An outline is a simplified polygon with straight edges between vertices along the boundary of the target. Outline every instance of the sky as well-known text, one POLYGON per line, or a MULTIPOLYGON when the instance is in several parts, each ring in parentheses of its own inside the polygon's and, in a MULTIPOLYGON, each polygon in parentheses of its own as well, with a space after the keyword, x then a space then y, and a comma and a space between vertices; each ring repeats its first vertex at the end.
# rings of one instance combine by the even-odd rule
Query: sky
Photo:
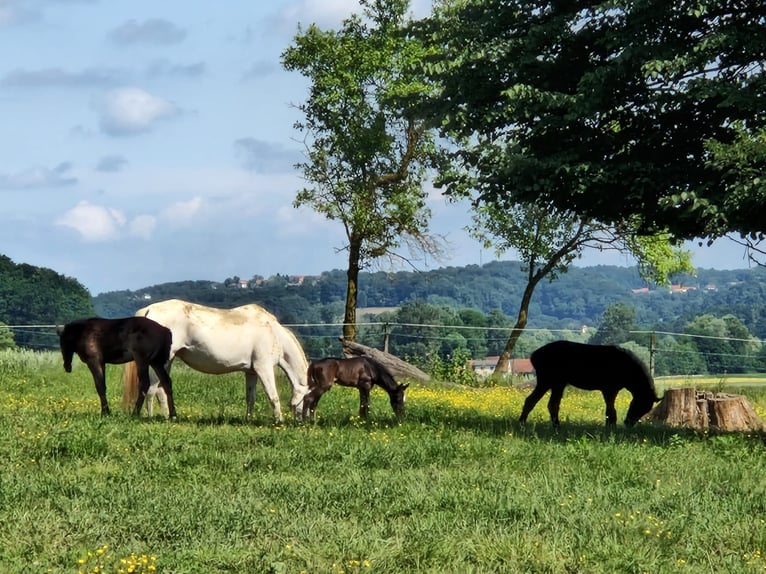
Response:
MULTIPOLYGON (((293 208, 294 195, 305 183, 293 165, 303 159, 302 134, 292 127, 301 117, 296 107, 308 96, 308 81, 295 72, 282 70, 281 55, 300 29, 314 23, 323 28, 337 28, 345 17, 360 10, 357 0, 290 0, 206 2, 196 1, 0 0, 0 239, 0 253, 15 261, 49 268, 80 281, 92 294, 186 280, 222 280, 232 276, 311 275, 346 267, 343 228, 306 208, 293 208)), ((464 228, 470 223, 467 206, 447 202, 436 189, 429 192, 432 232, 446 238, 445 257, 416 262, 418 270, 486 263, 498 257, 470 237, 464 228)), ((747 267, 740 248, 727 244, 695 250, 694 265, 724 269, 747 267)), ((579 265, 634 264, 623 255, 588 252, 579 265)), ((415 17, 427 16, 431 0, 414 0, 410 6, 415 17)))

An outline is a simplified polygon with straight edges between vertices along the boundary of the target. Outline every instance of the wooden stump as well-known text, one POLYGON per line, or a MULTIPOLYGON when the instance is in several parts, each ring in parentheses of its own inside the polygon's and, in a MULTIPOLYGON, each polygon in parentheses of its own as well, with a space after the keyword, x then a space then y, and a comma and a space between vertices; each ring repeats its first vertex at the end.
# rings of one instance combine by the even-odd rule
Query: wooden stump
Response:
POLYGON ((662 400, 647 416, 647 420, 663 423, 669 426, 700 429, 710 429, 722 431, 763 431, 766 427, 744 396, 731 394, 700 391, 689 387, 685 388, 667 389, 662 400))

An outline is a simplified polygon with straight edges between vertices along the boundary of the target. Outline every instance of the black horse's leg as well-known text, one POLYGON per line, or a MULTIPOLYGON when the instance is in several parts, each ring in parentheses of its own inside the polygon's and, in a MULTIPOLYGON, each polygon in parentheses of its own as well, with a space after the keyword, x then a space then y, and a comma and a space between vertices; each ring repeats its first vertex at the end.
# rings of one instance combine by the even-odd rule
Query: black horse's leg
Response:
POLYGON ((537 383, 530 395, 526 398, 519 420, 520 423, 525 423, 529 414, 548 390, 550 388, 540 382, 539 376, 537 383))
POLYGON ((616 426, 617 420, 617 415, 615 407, 615 403, 617 392, 613 391, 608 391, 604 390, 602 393, 606 406, 606 426, 616 426))
POLYGON ((87 363, 94 379, 95 386, 100 399, 101 409, 101 414, 104 416, 110 414, 110 409, 108 405, 106 394, 105 371, 105 364, 99 360, 93 359, 87 363))
MULTIPOLYGON (((168 415, 171 420, 177 420, 176 411, 174 401, 172 386, 172 381, 163 364, 161 363, 155 365, 151 365, 157 375, 160 387, 165 391, 168 405, 168 415)), ((147 369, 147 380, 149 380, 148 373, 147 369)), ((148 384, 147 386, 147 392, 148 390, 148 384)))
POLYGON ((559 418, 559 408, 563 396, 564 386, 552 388, 550 397, 548 403, 548 409, 553 426, 558 427, 560 423, 559 418))
POLYGON ((151 384, 149 372, 149 366, 141 361, 136 360, 136 368, 139 380, 139 387, 138 394, 134 408, 134 414, 136 417, 140 417, 141 411, 149 389, 150 384, 151 384))

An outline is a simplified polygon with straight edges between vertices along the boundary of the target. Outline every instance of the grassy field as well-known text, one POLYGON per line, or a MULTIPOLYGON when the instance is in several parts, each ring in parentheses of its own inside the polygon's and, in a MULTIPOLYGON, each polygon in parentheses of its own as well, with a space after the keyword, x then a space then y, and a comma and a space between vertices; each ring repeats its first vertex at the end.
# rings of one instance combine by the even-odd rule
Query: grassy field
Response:
MULTIPOLYGON (((396 425, 385 394, 375 390, 368 424, 357 419, 357 391, 337 387, 323 397, 317 423, 275 426, 263 393, 259 391, 257 416, 253 422, 244 421, 244 382, 241 376, 207 377, 184 368, 173 368, 179 422, 133 419, 120 409, 120 367, 108 367, 112 417, 101 418, 91 377, 81 363, 67 376, 56 354, 0 353, 0 571, 4 573, 149 572, 174 573, 245 572, 325 573, 470 572, 591 573, 766 572, 766 460, 763 435, 714 435, 644 426, 608 431, 602 427, 603 403, 600 394, 568 391, 561 405, 562 429, 551 430, 543 400, 523 428, 515 423, 527 392, 508 388, 476 389, 416 385, 408 393, 406 422, 396 425)), ((766 417, 766 392, 751 383, 742 387, 759 414, 766 417)), ((624 392, 618 397, 618 415, 623 419, 630 396, 624 392)))

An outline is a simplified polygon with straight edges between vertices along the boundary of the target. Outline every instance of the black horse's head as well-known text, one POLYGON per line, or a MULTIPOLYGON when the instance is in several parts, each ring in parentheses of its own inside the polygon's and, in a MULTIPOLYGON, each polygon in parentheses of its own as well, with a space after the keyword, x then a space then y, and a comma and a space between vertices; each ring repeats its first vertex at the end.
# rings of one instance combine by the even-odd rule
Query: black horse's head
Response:
POLYGON ((409 384, 397 384, 396 388, 389 392, 390 403, 398 419, 404 418, 405 413, 405 390, 408 388, 409 384))
POLYGON ((656 394, 652 387, 650 392, 639 394, 634 394, 633 398, 629 406, 625 421, 625 425, 628 427, 632 427, 645 415, 653 408, 655 402, 659 402, 660 398, 656 394))
POLYGON ((60 340, 60 345, 64 366, 64 370, 69 374, 72 370, 72 363, 75 346, 75 341, 68 329, 67 326, 58 326, 55 328, 60 340))

